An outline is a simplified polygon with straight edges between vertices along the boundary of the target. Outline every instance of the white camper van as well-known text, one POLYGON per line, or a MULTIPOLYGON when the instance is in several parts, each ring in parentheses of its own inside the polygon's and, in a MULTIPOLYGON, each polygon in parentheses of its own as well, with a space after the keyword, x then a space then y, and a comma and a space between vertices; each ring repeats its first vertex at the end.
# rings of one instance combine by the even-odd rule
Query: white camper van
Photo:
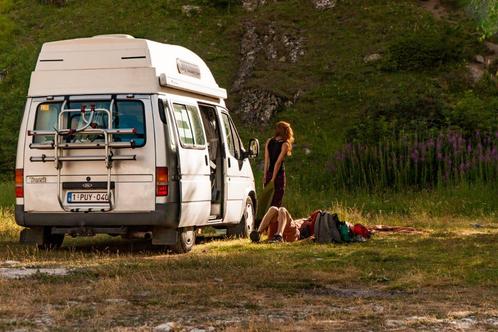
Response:
POLYGON ((21 242, 35 243, 44 248, 53 248, 61 245, 65 235, 82 236, 102 233, 126 237, 151 236, 153 244, 164 245, 178 252, 188 252, 195 243, 196 228, 208 226, 226 228, 229 235, 245 236, 253 228, 256 204, 255 184, 249 160, 259 154, 259 142, 252 138, 246 150, 225 106, 226 90, 218 86, 210 70, 200 57, 183 47, 158 43, 125 35, 106 35, 88 38, 51 42, 43 45, 35 70, 32 74, 26 106, 20 130, 16 166, 16 222, 25 228, 21 234, 21 242))

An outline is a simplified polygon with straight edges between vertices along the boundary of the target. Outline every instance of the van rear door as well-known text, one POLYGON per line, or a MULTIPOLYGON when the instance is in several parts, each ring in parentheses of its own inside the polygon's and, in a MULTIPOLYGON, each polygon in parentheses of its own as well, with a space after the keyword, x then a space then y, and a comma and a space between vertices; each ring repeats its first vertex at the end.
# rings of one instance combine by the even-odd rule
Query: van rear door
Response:
MULTIPOLYGON (((104 95, 78 96, 48 100, 44 98, 38 98, 33 101, 28 121, 28 130, 35 131, 40 130, 53 131, 57 126, 57 119, 65 100, 65 109, 86 110, 88 115, 90 109, 110 110, 113 99, 112 125, 114 129, 134 128, 134 133, 112 136, 112 141, 118 145, 126 146, 133 142, 130 146, 110 149, 112 164, 110 182, 113 212, 126 212, 153 211, 155 207, 155 154, 154 129, 151 100, 149 95, 120 95, 116 96, 104 95), (126 156, 134 156, 133 160, 118 160, 126 156)), ((62 145, 67 144, 67 148, 60 149, 60 155, 74 159, 61 162, 60 180, 53 159, 57 150, 53 147, 54 135, 37 135, 27 138, 24 149, 25 153, 24 173, 26 178, 25 189, 25 212, 63 212, 58 200, 59 192, 62 205, 68 210, 80 211, 101 211, 103 195, 106 191, 108 170, 102 157, 106 156, 104 136, 100 134, 86 135, 76 133, 72 135, 66 135, 61 140, 62 145), (81 161, 89 156, 93 156, 95 160, 81 161), (39 159, 44 156, 48 159, 44 162, 39 159)), ((67 115, 63 122, 66 128, 81 128, 83 121, 81 112, 75 112, 67 115)), ((107 128, 109 112, 100 111, 95 113, 92 122, 92 128, 107 128)))
POLYGON ((199 110, 195 101, 187 99, 174 99, 172 102, 172 111, 175 122, 177 141, 179 187, 181 207, 179 227, 186 227, 203 224, 206 224, 209 219, 211 203, 211 187, 208 149, 204 130, 199 110))

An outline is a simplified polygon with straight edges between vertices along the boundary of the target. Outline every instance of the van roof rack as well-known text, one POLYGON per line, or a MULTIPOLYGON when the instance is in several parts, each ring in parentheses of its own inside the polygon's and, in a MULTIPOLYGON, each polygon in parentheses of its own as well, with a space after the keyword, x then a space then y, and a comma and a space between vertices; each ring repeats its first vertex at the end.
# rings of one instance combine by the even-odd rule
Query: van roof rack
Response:
POLYGON ((55 154, 51 157, 44 154, 40 156, 31 156, 30 162, 54 162, 57 170, 58 200, 62 209, 68 212, 74 210, 63 203, 62 195, 61 176, 61 171, 65 162, 75 162, 104 161, 107 171, 107 182, 106 190, 108 201, 99 204, 98 208, 94 207, 78 210, 81 212, 104 212, 113 210, 111 184, 111 170, 115 161, 136 160, 136 155, 114 155, 112 148, 135 148, 135 141, 131 140, 128 142, 113 142, 113 136, 116 135, 136 134, 136 128, 113 128, 112 122, 115 100, 114 96, 111 100, 109 109, 97 108, 93 105, 88 111, 84 105, 79 109, 66 109, 67 99, 63 102, 59 113, 56 127, 52 130, 38 130, 28 131, 28 136, 53 136, 53 141, 46 143, 31 143, 30 147, 36 149, 48 150, 53 149, 55 154), (102 135, 105 142, 96 142, 74 143, 65 142, 64 139, 76 135, 102 135), (63 123, 64 116, 73 113, 79 113, 80 117, 83 121, 83 126, 76 128, 64 128, 63 123), (63 154, 65 150, 70 150, 73 149, 104 149, 106 153, 97 155, 80 155, 72 156, 63 154), (96 128, 94 121, 95 115, 99 113, 107 114, 107 128, 96 128))

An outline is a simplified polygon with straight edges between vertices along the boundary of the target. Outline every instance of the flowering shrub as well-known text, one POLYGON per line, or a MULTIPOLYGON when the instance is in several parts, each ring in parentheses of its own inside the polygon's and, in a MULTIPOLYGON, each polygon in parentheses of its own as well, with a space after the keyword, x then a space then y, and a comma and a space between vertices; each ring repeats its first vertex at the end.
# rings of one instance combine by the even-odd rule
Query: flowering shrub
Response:
POLYGON ((346 144, 330 159, 328 167, 334 183, 337 187, 345 189, 382 189, 387 188, 402 189, 407 187, 422 188, 442 186, 451 184, 498 181, 498 132, 494 135, 476 133, 470 137, 464 137, 460 132, 452 131, 445 131, 436 135, 416 136, 403 136, 395 140, 385 140, 375 145, 367 144, 346 144))

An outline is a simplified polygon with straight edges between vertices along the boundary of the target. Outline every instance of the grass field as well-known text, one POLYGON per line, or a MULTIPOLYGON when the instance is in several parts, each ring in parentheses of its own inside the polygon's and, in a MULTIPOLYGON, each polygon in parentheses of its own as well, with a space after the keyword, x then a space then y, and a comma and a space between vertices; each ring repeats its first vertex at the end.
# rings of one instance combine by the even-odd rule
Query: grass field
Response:
MULTIPOLYGON (((38 273, 23 279, 0 278, 0 330, 24 329, 29 330, 148 330, 168 322, 178 331, 194 329, 240 331, 291 330, 475 330, 498 329, 498 259, 498 223, 493 213, 481 213, 477 218, 449 212, 447 208, 431 216, 413 197, 405 196, 406 201, 413 200, 415 207, 402 213, 362 209, 351 204, 329 205, 330 209, 339 212, 343 219, 372 225, 381 224, 415 226, 419 232, 411 234, 378 233, 369 242, 344 245, 317 245, 307 241, 284 245, 252 244, 247 240, 234 240, 205 236, 198 239, 199 243, 189 255, 170 255, 154 249, 144 241, 129 241, 103 236, 66 240, 62 249, 51 253, 17 243, 19 229, 14 223, 11 207, 3 208, 0 217, 0 268, 68 268, 68 275, 50 276, 38 273)), ((431 200, 421 195, 418 202, 431 200)))
MULTIPOLYGON (((13 219, 14 190, 12 182, 0 182, 0 272, 53 271, 61 275, 37 273, 19 280, 0 276, 0 330, 85 330, 149 330, 166 323, 176 331, 206 330, 251 331, 284 330, 391 330, 402 331, 435 330, 498 330, 498 190, 493 181, 471 186, 466 184, 422 190, 343 191, 333 186, 329 162, 346 141, 349 130, 367 122, 366 129, 390 130, 410 117, 419 127, 437 118, 449 126, 468 124, 472 130, 488 126, 495 128, 498 99, 495 82, 489 76, 475 84, 468 79, 465 65, 484 50, 474 23, 462 10, 449 10, 447 19, 437 20, 416 1, 342 0, 332 10, 316 11, 309 0, 270 1, 254 12, 246 12, 238 5, 220 9, 220 1, 191 0, 187 3, 200 6, 200 12, 190 16, 181 11, 185 1, 119 1, 107 0, 69 1, 66 6, 43 5, 43 1, 0 0, 0 133, 1 179, 12 178, 17 134, 31 70, 43 42, 109 33, 124 33, 188 47, 205 59, 221 86, 231 89, 240 63, 240 42, 247 22, 253 22, 260 34, 272 27, 303 39, 305 53, 295 64, 268 60, 260 53, 255 73, 248 80, 247 87, 266 89, 286 99, 302 92, 296 102, 281 109, 272 120, 289 120, 297 133, 293 157, 286 161, 288 185, 284 203, 297 218, 319 208, 338 212, 341 219, 370 225, 383 224, 415 227, 418 231, 410 234, 377 233, 370 242, 345 245, 316 245, 310 242, 279 245, 260 244, 208 235, 201 236, 192 253, 185 255, 168 255, 140 240, 128 241, 105 236, 65 240, 62 250, 50 252, 18 244, 19 230, 13 219), (455 30, 449 45, 466 45, 463 49, 471 49, 468 57, 424 70, 386 70, 391 60, 389 51, 407 36, 420 33, 420 41, 448 30, 455 30), (365 121, 372 110, 379 111, 385 122, 365 121), (384 58, 380 63, 366 63, 365 57, 378 53, 384 58), (455 114, 462 115, 462 123, 453 123, 455 114)), ((244 140, 256 135, 262 142, 273 133, 270 125, 247 125, 233 113, 244 140)), ((254 164, 258 186, 261 182, 261 159, 254 164)), ((236 109, 239 96, 230 92, 229 107, 236 109)))

